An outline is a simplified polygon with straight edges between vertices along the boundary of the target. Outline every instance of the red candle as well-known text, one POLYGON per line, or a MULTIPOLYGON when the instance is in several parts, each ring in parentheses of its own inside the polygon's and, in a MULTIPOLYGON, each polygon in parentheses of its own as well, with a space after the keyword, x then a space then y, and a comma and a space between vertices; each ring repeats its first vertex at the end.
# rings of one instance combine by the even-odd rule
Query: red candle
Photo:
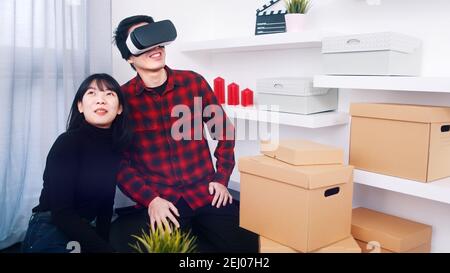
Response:
POLYGON ((221 104, 225 103, 225 82, 223 78, 219 77, 218 77, 214 79, 214 92, 217 98, 219 103, 221 104))
POLYGON ((234 83, 229 84, 228 87, 228 105, 239 105, 239 85, 233 82, 234 83))
POLYGON ((252 106, 253 104, 253 91, 248 88, 245 88, 241 93, 241 102, 242 106, 252 106))

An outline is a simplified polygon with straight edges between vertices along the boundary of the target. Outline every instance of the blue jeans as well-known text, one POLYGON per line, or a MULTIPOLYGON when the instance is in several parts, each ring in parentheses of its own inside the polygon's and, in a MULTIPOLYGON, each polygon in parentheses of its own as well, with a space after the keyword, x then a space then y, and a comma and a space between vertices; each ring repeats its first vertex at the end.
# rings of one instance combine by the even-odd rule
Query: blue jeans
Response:
POLYGON ((51 221, 51 212, 35 212, 31 217, 29 223, 28 229, 24 240, 22 244, 22 252, 27 253, 67 253, 71 251, 71 250, 66 249, 68 244, 69 240, 51 221))

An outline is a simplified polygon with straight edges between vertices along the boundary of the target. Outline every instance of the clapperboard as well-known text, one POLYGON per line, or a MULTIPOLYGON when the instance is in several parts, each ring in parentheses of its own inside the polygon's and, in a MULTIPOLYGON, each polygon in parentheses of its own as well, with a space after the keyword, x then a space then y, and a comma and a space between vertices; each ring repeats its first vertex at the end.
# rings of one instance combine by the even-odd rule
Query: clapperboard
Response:
POLYGON ((255 35, 259 35, 277 33, 286 32, 285 15, 288 12, 281 10, 276 11, 278 12, 272 11, 268 12, 266 10, 281 0, 271 0, 270 3, 266 4, 262 7, 256 11, 256 18, 255 35))

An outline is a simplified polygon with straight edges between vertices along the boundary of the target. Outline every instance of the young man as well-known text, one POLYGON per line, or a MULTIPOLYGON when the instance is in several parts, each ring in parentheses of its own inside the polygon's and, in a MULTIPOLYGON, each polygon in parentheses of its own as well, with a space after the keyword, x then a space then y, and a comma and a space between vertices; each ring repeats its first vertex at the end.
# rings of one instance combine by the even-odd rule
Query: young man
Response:
POLYGON ((210 118, 205 117, 197 110, 213 106, 223 111, 209 85, 202 76, 192 71, 173 70, 165 65, 165 47, 159 46, 138 55, 133 55, 127 45, 127 39, 132 31, 148 24, 155 24, 151 16, 133 16, 120 21, 115 33, 115 42, 123 58, 137 71, 137 76, 121 87, 130 106, 131 118, 134 125, 134 141, 122 161, 118 177, 119 187, 125 194, 142 206, 147 207, 151 228, 159 227, 171 230, 171 225, 187 230, 191 229, 197 237, 199 252, 258 252, 257 235, 239 227, 239 211, 227 189, 229 178, 235 165, 234 154, 234 127, 228 122, 225 114, 215 114, 212 119, 221 126, 215 126, 218 143, 214 153, 217 160, 215 170, 213 165, 207 140, 202 134, 205 123, 209 124, 210 118), (182 126, 184 130, 183 135, 191 137, 180 138, 175 128, 179 120, 176 113, 180 109, 189 109, 190 113, 183 112, 183 119, 189 121, 182 126))

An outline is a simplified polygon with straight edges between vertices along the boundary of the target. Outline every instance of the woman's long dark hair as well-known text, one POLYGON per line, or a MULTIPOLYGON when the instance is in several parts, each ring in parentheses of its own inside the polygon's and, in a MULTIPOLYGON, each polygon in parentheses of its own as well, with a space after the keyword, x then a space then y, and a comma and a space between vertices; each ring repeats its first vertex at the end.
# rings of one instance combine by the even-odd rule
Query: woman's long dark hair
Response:
POLYGON ((72 104, 67 123, 67 132, 77 129, 82 125, 85 119, 83 114, 78 111, 78 102, 82 101, 84 95, 89 88, 92 82, 95 82, 100 90, 110 90, 116 93, 120 104, 123 108, 121 115, 116 116, 111 126, 112 130, 113 143, 116 150, 121 151, 127 147, 131 138, 131 130, 129 122, 129 109, 119 84, 112 76, 104 73, 92 74, 83 81, 78 89, 72 104))

